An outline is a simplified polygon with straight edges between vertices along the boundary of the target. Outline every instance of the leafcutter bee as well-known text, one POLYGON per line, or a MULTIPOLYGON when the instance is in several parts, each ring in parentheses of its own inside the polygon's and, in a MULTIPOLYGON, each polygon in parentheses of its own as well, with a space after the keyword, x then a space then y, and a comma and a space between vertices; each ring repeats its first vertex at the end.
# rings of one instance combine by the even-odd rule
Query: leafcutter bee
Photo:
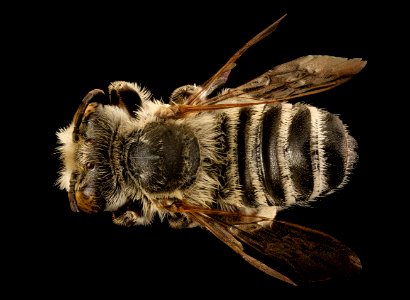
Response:
POLYGON ((156 216, 174 228, 201 227, 209 231, 253 266, 273 277, 293 285, 313 281, 320 281, 357 272, 362 268, 360 260, 354 252, 338 240, 322 232, 275 219, 277 212, 294 205, 308 206, 313 200, 333 192, 345 185, 357 159, 357 143, 338 116, 316 107, 301 103, 292 104, 290 100, 329 90, 345 82, 363 69, 367 62, 357 58, 352 59, 323 55, 307 55, 282 64, 235 88, 222 88, 239 57, 249 48, 273 32, 285 15, 253 38, 231 57, 211 78, 201 85, 188 85, 177 88, 170 96, 168 103, 154 99, 149 91, 135 83, 117 81, 110 83, 107 93, 99 89, 92 90, 84 97, 70 125, 57 131, 58 143, 57 149, 62 161, 58 182, 59 188, 67 190, 71 211, 88 213, 111 212, 114 224, 130 226, 151 224, 156 216))

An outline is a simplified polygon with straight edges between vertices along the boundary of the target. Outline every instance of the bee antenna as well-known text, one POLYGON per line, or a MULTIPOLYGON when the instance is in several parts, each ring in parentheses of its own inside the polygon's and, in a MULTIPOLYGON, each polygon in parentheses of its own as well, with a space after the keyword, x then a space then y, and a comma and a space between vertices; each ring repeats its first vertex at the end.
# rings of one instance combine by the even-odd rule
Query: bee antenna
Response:
POLYGON ((103 91, 99 89, 95 89, 91 91, 87 93, 87 94, 83 99, 75 114, 73 119, 74 127, 72 135, 73 135, 73 142, 77 142, 79 138, 79 128, 83 119, 84 114, 88 106, 91 102, 95 102, 103 104, 108 104, 108 99, 103 91))
POLYGON ((73 173, 71 174, 70 183, 68 195, 70 207, 73 212, 79 212, 79 208, 78 208, 75 196, 75 184, 77 180, 76 175, 73 173))

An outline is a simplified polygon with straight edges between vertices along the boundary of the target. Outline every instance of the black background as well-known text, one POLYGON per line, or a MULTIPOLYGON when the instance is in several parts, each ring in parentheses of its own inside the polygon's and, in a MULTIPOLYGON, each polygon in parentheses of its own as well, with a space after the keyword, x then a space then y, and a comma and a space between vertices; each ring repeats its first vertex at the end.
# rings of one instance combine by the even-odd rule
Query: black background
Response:
POLYGON ((221 6, 204 2, 188 4, 155 4, 141 6, 118 3, 88 7, 77 6, 41 7, 25 7, 27 15, 22 16, 22 28, 10 36, 14 46, 9 55, 17 54, 19 60, 9 59, 13 67, 8 74, 16 86, 8 85, 7 90, 12 92, 12 122, 7 121, 8 128, 24 127, 12 136, 14 147, 5 148, 9 155, 19 157, 5 162, 13 180, 7 188, 13 192, 7 198, 12 207, 5 214, 5 236, 11 240, 2 246, 7 253, 7 279, 21 287, 12 289, 16 295, 25 292, 53 295, 55 289, 60 294, 84 295, 129 294, 138 297, 145 292, 158 297, 167 295, 179 297, 214 296, 222 295, 241 296, 248 292, 256 298, 301 291, 334 297, 389 288, 394 273, 390 269, 392 257, 385 250, 394 248, 384 216, 390 188, 390 175, 384 171, 390 151, 383 148, 383 123, 384 99, 374 79, 379 58, 373 39, 374 30, 378 29, 378 41, 383 40, 384 34, 381 27, 374 27, 374 10, 356 1, 308 1, 304 5, 293 1, 275 1, 267 5, 259 2, 221 6), (306 102, 340 115, 359 144, 360 161, 348 185, 342 190, 306 208, 290 209, 277 217, 329 233, 350 246, 362 258, 363 270, 361 275, 350 280, 295 289, 269 277, 249 265, 210 233, 200 229, 173 230, 161 223, 129 229, 113 226, 109 216, 84 216, 71 213, 66 194, 55 185, 60 164, 56 150, 56 130, 69 124, 83 96, 93 88, 106 88, 111 81, 118 80, 137 82, 151 90, 155 97, 166 100, 175 87, 190 83, 200 84, 211 76, 248 40, 285 13, 289 14, 274 33, 245 53, 230 76, 227 86, 232 87, 251 79, 276 65, 307 54, 322 54, 347 57, 360 57, 368 61, 366 68, 349 82, 328 92, 302 99, 306 102))

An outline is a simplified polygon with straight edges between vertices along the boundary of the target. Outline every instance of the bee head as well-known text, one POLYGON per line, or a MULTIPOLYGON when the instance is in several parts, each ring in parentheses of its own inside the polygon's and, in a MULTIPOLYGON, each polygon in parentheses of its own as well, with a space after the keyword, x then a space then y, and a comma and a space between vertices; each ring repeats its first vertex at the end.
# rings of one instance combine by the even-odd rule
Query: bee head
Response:
POLYGON ((59 180, 60 186, 68 191, 68 196, 71 209, 74 212, 83 211, 87 213, 100 212, 103 208, 103 203, 98 198, 93 187, 92 182, 88 181, 88 184, 80 183, 86 181, 95 167, 95 163, 92 159, 86 152, 84 146, 88 145, 92 146, 93 140, 86 135, 91 121, 98 107, 108 103, 108 99, 102 90, 96 89, 91 91, 84 97, 73 118, 71 125, 65 129, 61 129, 57 134, 61 146, 58 147, 64 167, 60 172, 60 176, 59 180))
POLYGON ((121 157, 121 143, 113 144, 119 140, 118 129, 125 120, 135 117, 135 110, 140 107, 144 96, 148 96, 147 92, 131 84, 123 82, 113 82, 109 88, 109 97, 100 89, 93 89, 84 97, 73 118, 72 123, 66 128, 60 129, 57 134, 60 145, 58 149, 63 164, 58 181, 60 188, 67 190, 71 210, 77 212, 96 213, 117 208, 125 202, 119 188, 119 168, 117 164, 121 157))

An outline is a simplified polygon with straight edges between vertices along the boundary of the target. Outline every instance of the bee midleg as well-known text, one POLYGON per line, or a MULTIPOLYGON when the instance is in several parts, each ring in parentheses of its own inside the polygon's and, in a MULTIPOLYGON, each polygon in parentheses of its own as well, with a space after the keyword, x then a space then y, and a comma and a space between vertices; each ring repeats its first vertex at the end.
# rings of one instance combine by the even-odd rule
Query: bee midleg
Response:
POLYGON ((128 227, 140 225, 148 225, 152 222, 157 211, 152 202, 143 196, 139 196, 137 200, 133 201, 129 201, 128 204, 112 213, 112 220, 114 224, 128 227))

